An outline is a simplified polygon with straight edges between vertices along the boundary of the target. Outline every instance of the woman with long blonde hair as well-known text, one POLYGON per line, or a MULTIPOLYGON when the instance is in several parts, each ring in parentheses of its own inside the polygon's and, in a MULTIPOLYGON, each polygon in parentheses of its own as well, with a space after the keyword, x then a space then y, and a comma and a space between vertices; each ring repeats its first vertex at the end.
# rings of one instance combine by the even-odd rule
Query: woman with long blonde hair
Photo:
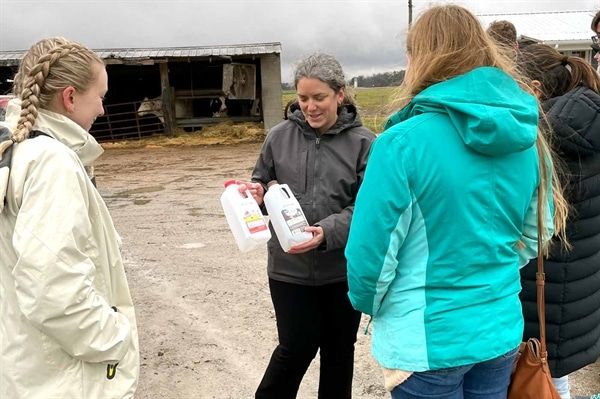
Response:
POLYGON ((553 191, 552 166, 546 144, 538 130, 538 103, 515 70, 514 62, 497 47, 471 12, 459 6, 447 5, 430 8, 418 18, 408 33, 407 48, 409 64, 398 102, 400 110, 389 118, 385 131, 374 143, 363 183, 358 195, 347 247, 349 296, 354 308, 373 316, 372 350, 374 357, 383 368, 386 386, 394 398, 464 398, 495 399, 506 398, 512 366, 522 337, 523 320, 519 297, 520 286, 519 269, 537 254, 537 206, 541 201, 544 239, 548 240, 554 230, 562 231, 566 209, 559 190, 553 191))
POLYGON ((107 72, 102 59, 86 47, 63 38, 49 38, 36 43, 25 55, 15 79, 15 90, 20 98, 10 103, 5 124, 0 125, 0 297, 0 339, 0 398, 76 398, 80 399, 133 398, 139 376, 139 357, 136 319, 120 252, 121 241, 105 204, 85 170, 104 151, 88 132, 96 117, 103 114, 103 99, 107 91, 107 72))

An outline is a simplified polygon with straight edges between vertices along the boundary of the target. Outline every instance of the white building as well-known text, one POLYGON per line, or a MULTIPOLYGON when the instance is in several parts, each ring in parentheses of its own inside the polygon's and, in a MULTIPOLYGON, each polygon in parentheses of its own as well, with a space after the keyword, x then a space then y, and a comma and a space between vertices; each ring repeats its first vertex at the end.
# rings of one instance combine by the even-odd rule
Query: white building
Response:
POLYGON ((552 46, 565 55, 582 57, 592 64, 591 36, 592 38, 591 22, 597 10, 589 11, 568 11, 495 14, 477 15, 485 29, 495 20, 506 20, 511 22, 515 25, 518 36, 524 36, 552 46))

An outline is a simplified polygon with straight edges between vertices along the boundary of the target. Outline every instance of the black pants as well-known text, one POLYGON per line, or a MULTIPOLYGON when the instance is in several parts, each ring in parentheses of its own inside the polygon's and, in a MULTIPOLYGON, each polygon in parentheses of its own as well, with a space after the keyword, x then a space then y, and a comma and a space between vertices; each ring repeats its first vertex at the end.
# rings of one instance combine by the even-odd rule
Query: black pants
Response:
POLYGON ((354 347, 361 314, 352 308, 347 295, 348 288, 346 282, 317 286, 306 286, 282 282, 269 279, 270 290, 276 316, 279 342, 273 353, 269 364, 256 393, 255 399, 292 399, 296 397, 301 381, 316 353, 320 348, 320 362, 319 399, 342 399, 351 398, 354 356, 354 347))

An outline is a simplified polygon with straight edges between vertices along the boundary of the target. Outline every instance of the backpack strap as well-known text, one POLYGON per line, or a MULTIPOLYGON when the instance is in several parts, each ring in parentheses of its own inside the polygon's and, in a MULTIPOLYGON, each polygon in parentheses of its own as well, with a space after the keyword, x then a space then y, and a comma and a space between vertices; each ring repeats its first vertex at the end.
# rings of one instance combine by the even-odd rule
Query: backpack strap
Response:
POLYGON ((44 136, 52 138, 51 136, 41 131, 37 130, 32 130, 29 134, 28 138, 31 139, 41 136, 44 136))

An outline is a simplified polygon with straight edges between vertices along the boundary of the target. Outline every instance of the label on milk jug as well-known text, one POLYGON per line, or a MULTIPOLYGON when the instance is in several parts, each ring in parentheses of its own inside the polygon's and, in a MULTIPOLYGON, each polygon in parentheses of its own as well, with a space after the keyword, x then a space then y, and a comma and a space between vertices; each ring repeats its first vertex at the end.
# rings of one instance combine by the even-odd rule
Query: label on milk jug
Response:
POLYGON ((243 219, 248 228, 250 233, 253 234, 262 231, 267 230, 268 228, 265 223, 263 217, 260 213, 249 211, 245 211, 243 219))
POLYGON ((283 217, 292 235, 297 235, 303 233, 305 229, 308 225, 304 216, 301 209, 296 207, 283 208, 282 213, 283 217))

